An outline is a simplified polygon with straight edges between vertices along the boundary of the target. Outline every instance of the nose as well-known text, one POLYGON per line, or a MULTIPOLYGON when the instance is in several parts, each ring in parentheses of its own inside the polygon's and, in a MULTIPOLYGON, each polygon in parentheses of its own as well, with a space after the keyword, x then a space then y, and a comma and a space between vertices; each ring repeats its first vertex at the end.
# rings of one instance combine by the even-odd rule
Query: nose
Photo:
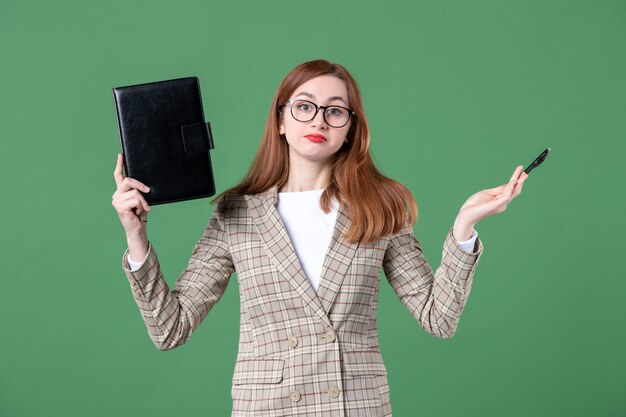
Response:
POLYGON ((325 108, 318 108, 318 110, 314 117, 311 121, 310 123, 314 126, 325 127, 323 128, 327 127, 327 123, 324 117, 325 108))

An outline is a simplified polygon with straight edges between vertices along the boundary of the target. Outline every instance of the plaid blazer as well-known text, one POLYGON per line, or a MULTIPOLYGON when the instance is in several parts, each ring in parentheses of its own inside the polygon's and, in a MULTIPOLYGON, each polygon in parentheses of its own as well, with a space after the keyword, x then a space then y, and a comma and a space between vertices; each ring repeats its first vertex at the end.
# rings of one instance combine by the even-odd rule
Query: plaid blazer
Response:
POLYGON ((232 273, 236 271, 240 295, 240 337, 232 384, 232 416, 252 417, 267 416, 392 416, 387 373, 379 348, 376 316, 381 266, 389 283, 405 306, 423 328, 434 336, 447 338, 453 335, 469 293, 474 272, 482 250, 482 243, 477 240, 475 253, 466 253, 458 246, 450 231, 444 241, 441 266, 433 273, 409 224, 399 232, 372 243, 348 243, 341 238, 350 226, 348 207, 340 205, 330 244, 325 256, 318 292, 314 290, 305 275, 277 210, 277 188, 273 187, 258 195, 227 195, 220 199, 202 236, 195 247, 188 265, 179 277, 174 290, 170 291, 161 273, 156 253, 151 244, 141 269, 131 273, 124 253, 123 264, 135 299, 152 340, 160 350, 172 349, 186 342, 225 291, 232 273))

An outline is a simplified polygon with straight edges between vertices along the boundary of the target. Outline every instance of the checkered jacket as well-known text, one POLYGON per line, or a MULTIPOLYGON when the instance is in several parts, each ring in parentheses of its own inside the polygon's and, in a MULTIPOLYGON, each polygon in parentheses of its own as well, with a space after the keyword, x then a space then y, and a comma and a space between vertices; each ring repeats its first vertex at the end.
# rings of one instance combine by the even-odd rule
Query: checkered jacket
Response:
POLYGON ((127 261, 128 250, 123 257, 123 265, 135 299, 152 340, 160 350, 172 349, 186 342, 225 291, 232 273, 236 272, 240 294, 240 337, 232 384, 232 416, 250 417, 269 416, 392 416, 387 373, 379 348, 376 316, 381 266, 389 283, 405 306, 423 328, 434 336, 448 338, 454 334, 469 293, 474 272, 482 250, 482 243, 477 239, 475 253, 466 253, 459 247, 450 230, 444 242, 441 266, 433 273, 409 224, 396 234, 384 237, 373 243, 348 243, 341 237, 350 227, 349 208, 340 204, 331 242, 324 258, 319 288, 316 294, 304 273, 276 208, 277 188, 273 187, 258 195, 227 195, 220 199, 201 238, 197 243, 188 264, 171 292, 162 275, 155 249, 150 245, 146 259, 139 270, 131 273, 127 261))

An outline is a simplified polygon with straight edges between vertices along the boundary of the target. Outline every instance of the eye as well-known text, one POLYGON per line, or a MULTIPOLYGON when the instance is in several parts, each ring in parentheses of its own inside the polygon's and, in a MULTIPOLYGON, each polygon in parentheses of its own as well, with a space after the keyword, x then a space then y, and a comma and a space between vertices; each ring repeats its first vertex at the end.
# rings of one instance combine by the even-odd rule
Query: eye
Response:
POLYGON ((344 115, 346 111, 343 108, 339 107, 330 107, 328 108, 327 109, 327 114, 331 116, 340 116, 344 115))
POLYGON ((296 105, 297 109, 302 111, 304 112, 308 112, 312 111, 313 107, 310 103, 306 102, 297 102, 296 105))

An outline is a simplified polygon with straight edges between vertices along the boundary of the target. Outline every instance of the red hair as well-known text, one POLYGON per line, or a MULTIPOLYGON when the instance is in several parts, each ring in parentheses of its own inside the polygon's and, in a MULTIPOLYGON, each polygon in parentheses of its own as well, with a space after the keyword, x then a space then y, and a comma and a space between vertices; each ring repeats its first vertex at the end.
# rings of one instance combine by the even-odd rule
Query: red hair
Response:
POLYGON ((341 79, 347 87, 349 106, 355 113, 347 138, 347 142, 337 151, 332 167, 330 183, 322 195, 320 201, 321 208, 326 212, 330 211, 332 197, 346 204, 350 212, 351 226, 345 238, 350 242, 372 242, 386 235, 398 232, 406 223, 415 224, 417 217, 417 206, 411 194, 405 186, 381 174, 374 165, 369 152, 370 135, 362 104, 361 95, 356 82, 343 66, 323 60, 313 60, 297 66, 284 78, 274 96, 260 146, 249 170, 241 183, 223 193, 246 194, 255 194, 265 191, 275 185, 280 189, 288 180, 289 170, 289 151, 287 142, 279 134, 280 108, 300 85, 318 76, 331 75, 341 79))

